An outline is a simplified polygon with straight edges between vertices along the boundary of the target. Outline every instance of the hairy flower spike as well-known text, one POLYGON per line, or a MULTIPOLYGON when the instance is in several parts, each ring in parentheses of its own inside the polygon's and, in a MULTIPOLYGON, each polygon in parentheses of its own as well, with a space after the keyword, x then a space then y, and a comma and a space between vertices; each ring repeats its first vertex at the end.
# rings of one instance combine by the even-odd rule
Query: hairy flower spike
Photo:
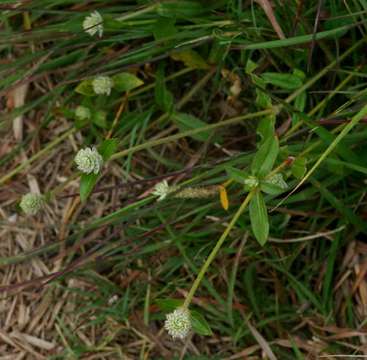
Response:
POLYGON ((77 165, 78 169, 84 173, 89 174, 91 173, 98 174, 102 167, 103 163, 103 159, 102 157, 94 147, 92 148, 87 147, 87 148, 79 150, 74 160, 77 165))
POLYGON ((167 314, 164 326, 168 333, 174 338, 178 338, 182 339, 186 337, 189 333, 192 327, 190 313, 188 309, 180 307, 182 308, 178 308, 171 313, 167 314))
POLYGON ((82 120, 86 120, 91 118, 91 112, 89 108, 82 106, 78 106, 75 110, 75 115, 78 119, 82 120))
POLYGON ((165 180, 155 185, 154 189, 152 194, 158 196, 158 201, 165 199, 170 193, 174 198, 189 199, 193 199, 208 198, 214 196, 218 194, 219 186, 195 187, 188 187, 180 189, 180 186, 169 186, 166 180, 165 180))
POLYGON ((218 194, 219 187, 217 186, 209 186, 207 187, 190 187, 184 188, 176 193, 175 192, 174 197, 178 198, 187 199, 198 199, 209 198, 218 194))
POLYGON ((21 208, 26 215, 35 215, 42 207, 44 203, 44 199, 42 195, 35 193, 29 193, 25 195, 24 195, 21 200, 20 205, 21 208))
POLYGON ((99 12, 98 11, 94 11, 88 16, 84 19, 83 24, 83 28, 90 36, 94 36, 97 32, 99 37, 102 37, 103 33, 103 19, 99 12))
POLYGON ((112 87, 113 87, 113 81, 110 77, 106 76, 97 76, 92 82, 93 89, 96 94, 101 95, 110 95, 112 87))

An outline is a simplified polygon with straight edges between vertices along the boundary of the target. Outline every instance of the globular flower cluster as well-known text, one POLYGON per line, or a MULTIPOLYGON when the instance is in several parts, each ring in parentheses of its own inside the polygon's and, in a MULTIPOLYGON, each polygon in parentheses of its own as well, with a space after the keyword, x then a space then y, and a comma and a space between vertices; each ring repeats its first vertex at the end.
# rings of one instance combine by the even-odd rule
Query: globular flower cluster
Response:
POLYGON ((74 160, 77 165, 78 169, 82 172, 86 174, 92 174, 90 173, 98 174, 100 171, 103 165, 103 159, 101 155, 100 155, 95 147, 91 148, 87 147, 87 148, 79 150, 74 160))
POLYGON ((259 184, 259 183, 258 179, 254 176, 248 176, 244 181, 245 186, 250 190, 258 186, 259 184))
POLYGON ((93 89, 96 94, 99 95, 110 95, 113 85, 113 81, 110 77, 106 76, 97 76, 97 77, 93 79, 92 84, 93 89))
POLYGON ((182 308, 178 308, 171 313, 167 314, 164 326, 170 336, 171 335, 174 339, 177 338, 184 339, 189 333, 192 327, 191 318, 189 310, 185 308, 181 307, 182 308))
POLYGON ((86 120, 91 118, 91 113, 90 109, 84 106, 78 106, 75 110, 75 115, 78 119, 82 120, 86 120))
POLYGON ((168 195, 172 191, 166 180, 164 180, 156 184, 152 193, 154 195, 158 197, 158 201, 164 200, 168 195))
POLYGON ((44 204, 44 198, 41 194, 33 193, 32 192, 23 196, 20 203, 20 207, 26 215, 36 215, 39 210, 41 209, 44 204))
POLYGON ((98 11, 94 11, 88 16, 84 19, 83 23, 83 27, 84 31, 88 33, 91 36, 95 36, 93 35, 98 34, 99 37, 102 37, 104 28, 103 25, 103 19, 99 12, 98 11))

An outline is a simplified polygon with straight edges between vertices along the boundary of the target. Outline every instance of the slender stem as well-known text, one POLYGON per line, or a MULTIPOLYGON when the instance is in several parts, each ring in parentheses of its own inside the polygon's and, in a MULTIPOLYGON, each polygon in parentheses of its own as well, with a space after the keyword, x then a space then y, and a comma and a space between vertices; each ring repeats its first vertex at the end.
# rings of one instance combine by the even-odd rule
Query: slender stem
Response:
POLYGON ((50 150, 61 142, 66 138, 78 130, 74 128, 71 128, 60 136, 51 142, 44 148, 34 155, 34 156, 27 160, 23 162, 7 174, 0 178, 0 184, 4 183, 16 174, 39 158, 44 154, 49 152, 50 150))
POLYGON ((129 13, 118 18, 116 20, 120 21, 124 21, 141 15, 152 11, 156 9, 159 4, 157 3, 132 13, 129 13))
POLYGON ((260 117, 274 113, 274 108, 264 110, 254 113, 252 113, 232 118, 216 123, 186 131, 182 132, 163 138, 145 142, 145 143, 137 145, 116 153, 109 160, 115 160, 133 153, 156 146, 164 144, 175 141, 182 138, 203 132, 213 130, 222 127, 233 125, 241 122, 244 120, 260 117))
POLYGON ((183 307, 188 308, 196 291, 200 284, 207 270, 212 262, 215 258, 223 243, 241 215, 244 211, 249 203, 254 194, 254 190, 252 190, 247 196, 233 217, 231 221, 224 231, 206 260, 199 272, 184 302, 183 307))

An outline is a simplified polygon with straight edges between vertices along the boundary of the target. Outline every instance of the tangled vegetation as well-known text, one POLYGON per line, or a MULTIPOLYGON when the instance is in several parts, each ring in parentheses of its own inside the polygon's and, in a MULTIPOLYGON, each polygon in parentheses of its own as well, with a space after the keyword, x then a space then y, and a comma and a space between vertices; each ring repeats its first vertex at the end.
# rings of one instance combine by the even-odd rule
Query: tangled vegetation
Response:
POLYGON ((334 0, 186 0, 90 1, 60 0, 12 1, 0 2, 0 107, 2 111, 0 150, 0 273, 2 278, 0 309, 0 359, 272 359, 312 359, 367 355, 366 343, 367 286, 365 280, 367 268, 366 224, 367 124, 366 60, 367 2, 363 0, 340 1, 334 0))

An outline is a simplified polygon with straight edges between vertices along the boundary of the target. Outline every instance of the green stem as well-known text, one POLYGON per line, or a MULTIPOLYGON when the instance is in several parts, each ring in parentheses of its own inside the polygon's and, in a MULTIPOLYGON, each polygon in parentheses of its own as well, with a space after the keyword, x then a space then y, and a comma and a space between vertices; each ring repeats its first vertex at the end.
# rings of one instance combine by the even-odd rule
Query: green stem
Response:
POLYGON ((175 141, 182 138, 203 132, 210 131, 222 127, 233 125, 241 122, 244 120, 251 119, 268 115, 274 113, 274 108, 264 110, 254 113, 252 113, 228 119, 220 122, 194 129, 182 132, 163 138, 145 142, 145 143, 137 145, 116 153, 109 160, 115 160, 128 155, 132 153, 150 148, 156 146, 175 141))
POLYGON ((203 265, 200 270, 184 302, 183 307, 188 308, 196 291, 200 284, 207 270, 212 262, 215 258, 223 243, 241 215, 244 211, 249 203, 254 194, 254 191, 251 191, 247 196, 233 217, 231 221, 224 231, 211 252, 203 265))
POLYGON ((137 17, 141 15, 155 10, 159 5, 158 3, 157 3, 132 13, 129 13, 118 18, 116 20, 121 22, 132 18, 137 17))

